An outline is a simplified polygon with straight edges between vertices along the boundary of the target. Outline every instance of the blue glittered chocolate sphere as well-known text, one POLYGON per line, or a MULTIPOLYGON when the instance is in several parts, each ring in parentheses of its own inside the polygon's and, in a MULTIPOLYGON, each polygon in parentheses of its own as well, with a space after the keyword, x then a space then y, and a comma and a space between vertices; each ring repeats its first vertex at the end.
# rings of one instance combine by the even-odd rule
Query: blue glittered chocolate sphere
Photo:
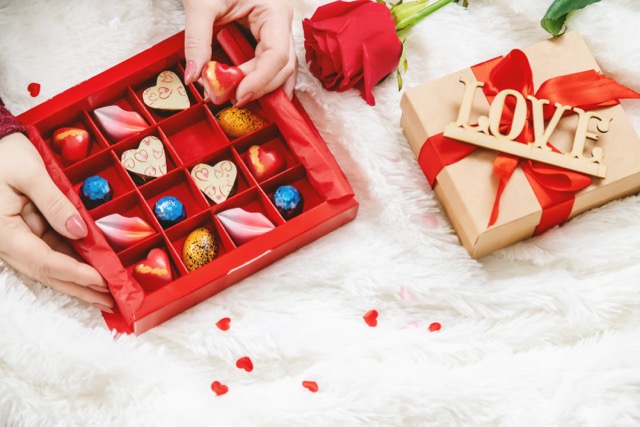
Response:
POLYGON ((184 206, 176 197, 170 196, 164 196, 156 202, 154 209, 154 213, 163 228, 168 228, 182 221, 186 218, 186 212, 184 206))
POLYGON ((107 180, 99 176, 90 176, 83 183, 80 190, 80 196, 83 203, 87 209, 92 209, 105 203, 111 200, 113 196, 112 188, 107 180))
POLYGON ((277 188, 273 195, 272 200, 276 208, 283 218, 287 220, 296 216, 302 212, 304 200, 300 192, 294 187, 290 185, 285 185, 277 188))

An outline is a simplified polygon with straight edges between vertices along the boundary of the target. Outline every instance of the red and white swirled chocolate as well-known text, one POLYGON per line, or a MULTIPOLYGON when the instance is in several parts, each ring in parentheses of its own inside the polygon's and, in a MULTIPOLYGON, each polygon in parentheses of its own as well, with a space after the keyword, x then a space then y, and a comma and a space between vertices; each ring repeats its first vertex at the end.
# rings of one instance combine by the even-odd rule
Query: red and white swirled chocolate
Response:
POLYGON ((261 235, 275 228, 274 224, 260 212, 249 212, 241 208, 233 208, 221 212, 217 214, 224 227, 237 244, 243 244, 248 242, 261 235))
POLYGON ((119 249, 126 248, 154 234, 155 230, 146 222, 142 219, 138 217, 125 217, 119 214, 111 214, 95 221, 96 224, 104 234, 109 243, 119 249))
POLYGON ((215 61, 211 61, 202 69, 202 80, 206 91, 209 97, 214 104, 219 105, 223 104, 231 98, 234 91, 240 82, 245 76, 241 69, 237 67, 231 66, 215 61))
POLYGON ((132 111, 127 111, 116 105, 111 105, 94 110, 94 115, 101 125, 105 133, 114 140, 120 140, 135 134, 145 129, 148 125, 139 113, 132 111))

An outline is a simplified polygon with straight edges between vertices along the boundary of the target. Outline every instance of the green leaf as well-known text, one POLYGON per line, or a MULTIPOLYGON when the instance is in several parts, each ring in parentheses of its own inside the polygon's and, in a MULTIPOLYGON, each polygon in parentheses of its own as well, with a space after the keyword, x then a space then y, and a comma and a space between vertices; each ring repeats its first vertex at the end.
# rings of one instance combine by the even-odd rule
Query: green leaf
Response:
POLYGON ((570 12, 581 9, 589 5, 601 1, 599 0, 554 0, 541 21, 541 26, 554 37, 562 34, 566 31, 566 21, 570 12))

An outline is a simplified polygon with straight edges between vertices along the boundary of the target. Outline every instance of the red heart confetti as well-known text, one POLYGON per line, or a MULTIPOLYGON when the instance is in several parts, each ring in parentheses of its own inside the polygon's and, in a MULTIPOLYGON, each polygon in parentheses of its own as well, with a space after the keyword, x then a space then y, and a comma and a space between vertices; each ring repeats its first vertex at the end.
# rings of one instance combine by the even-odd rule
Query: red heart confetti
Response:
POLYGON ((432 332, 436 332, 440 330, 441 328, 441 324, 437 322, 436 322, 429 324, 429 331, 432 332))
POLYGON ((216 393, 216 395, 220 396, 226 394, 229 390, 228 386, 227 386, 223 384, 218 381, 214 381, 211 385, 211 387, 212 391, 216 393))
POLYGON ((217 327, 221 330, 226 331, 230 329, 230 323, 231 319, 227 317, 223 317, 225 318, 221 318, 216 324, 217 327))
POLYGON ((377 320, 378 314, 377 310, 369 310, 363 317, 368 326, 373 327, 377 326, 377 320))
POLYGON ((29 84, 27 89, 32 97, 36 97, 39 95, 41 87, 39 83, 37 83, 33 82, 29 84))
POLYGON ((314 393, 318 392, 319 388, 318 389, 318 384, 314 381, 303 381, 302 383, 303 387, 307 388, 310 391, 314 393))
POLYGON ((251 372, 253 369, 253 364, 250 358, 246 356, 244 356, 237 360, 236 365, 238 368, 243 369, 248 372, 251 372))

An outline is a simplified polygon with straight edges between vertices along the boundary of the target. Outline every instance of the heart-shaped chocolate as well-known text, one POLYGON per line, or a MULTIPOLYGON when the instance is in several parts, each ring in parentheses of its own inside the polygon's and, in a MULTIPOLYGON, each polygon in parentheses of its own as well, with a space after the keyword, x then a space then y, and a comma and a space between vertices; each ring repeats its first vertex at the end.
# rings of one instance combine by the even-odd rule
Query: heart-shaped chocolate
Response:
POLYGON ((184 110, 190 107, 190 101, 185 88, 179 77, 173 71, 162 71, 157 78, 156 85, 145 89, 142 96, 145 104, 154 109, 168 111, 184 110))
POLYGON ((53 150, 61 156, 62 165, 66 167, 74 163, 87 157, 90 151, 91 139, 89 133, 85 130, 80 128, 64 127, 55 131, 52 138, 53 150))
POLYGON ((170 262, 166 251, 160 248, 154 248, 148 253, 147 258, 137 263, 133 270, 133 276, 142 287, 146 291, 150 292, 158 289, 172 280, 172 275, 170 262))
POLYGON ((161 176, 167 173, 166 156, 162 142, 157 137, 151 136, 146 136, 140 143, 137 149, 131 149, 122 153, 121 158, 121 162, 128 171, 145 178, 153 178, 161 176))
POLYGON ((230 99, 236 87, 245 76, 240 68, 231 66, 214 61, 210 61, 202 70, 202 78, 203 84, 208 95, 212 102, 217 105, 221 105, 230 99))
POLYGON ((220 203, 226 200, 229 196, 233 194, 236 188, 237 178, 237 167, 232 161, 224 160, 212 166, 202 163, 195 166, 191 171, 191 175, 199 189, 216 204, 220 203))
POLYGON ((253 175, 258 181, 262 181, 275 175, 285 169, 286 165, 285 160, 279 151, 266 149, 262 146, 256 145, 252 145, 245 154, 245 159, 247 166, 253 175))

